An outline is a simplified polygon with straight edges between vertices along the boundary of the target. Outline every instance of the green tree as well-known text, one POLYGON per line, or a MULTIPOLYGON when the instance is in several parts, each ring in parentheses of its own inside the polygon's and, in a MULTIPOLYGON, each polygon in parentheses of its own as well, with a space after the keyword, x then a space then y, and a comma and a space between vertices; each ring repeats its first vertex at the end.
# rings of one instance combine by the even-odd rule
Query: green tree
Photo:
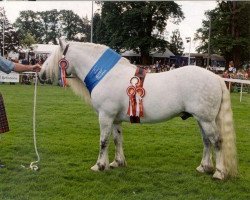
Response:
POLYGON ((183 43, 183 41, 181 37, 180 38, 180 33, 178 29, 176 31, 175 29, 172 33, 171 40, 169 46, 170 51, 174 52, 173 53, 173 54, 178 55, 182 55, 184 50, 183 43))
POLYGON ((1 8, 0 13, 0 49, 1 55, 6 55, 6 53, 12 50, 16 51, 18 48, 19 44, 19 40, 18 35, 16 31, 13 27, 12 24, 10 24, 5 14, 5 12, 4 8, 1 8), (4 34, 1 33, 5 32, 4 33, 4 34), (4 53, 3 51, 4 49, 4 53))
POLYGON ((40 43, 44 40, 42 39, 44 34, 43 30, 43 26, 40 14, 33 11, 29 10, 27 11, 21 11, 19 16, 14 24, 15 29, 16 27, 19 34, 20 40, 24 40, 24 37, 25 39, 27 33, 29 33, 35 37, 35 40, 40 43))
POLYGON ((82 26, 82 32, 84 33, 85 37, 81 39, 83 40, 80 41, 89 42, 90 42, 91 32, 91 22, 88 18, 87 16, 84 18, 82 18, 83 23, 82 26))
POLYGON ((87 18, 82 19, 72 11, 66 10, 57 11, 55 8, 54 10, 41 12, 26 11, 22 11, 19 17, 14 24, 14 25, 18 30, 21 39, 23 42, 26 37, 27 33, 31 34, 38 43, 47 43, 52 42, 57 45, 56 39, 62 36, 66 36, 67 40, 73 40, 82 41, 86 40, 90 38, 90 24, 87 18), (85 37, 75 37, 80 34, 85 37))
POLYGON ((60 16, 61 32, 62 35, 67 36, 65 37, 69 40, 76 40, 75 36, 76 36, 77 33, 82 33, 83 31, 83 26, 84 28, 83 20, 77 15, 73 13, 75 12, 68 10, 61 10, 60 12, 60 16))
POLYGON ((199 52, 207 53, 208 45, 209 20, 211 19, 211 26, 210 53, 217 53, 223 55, 228 63, 232 59, 237 67, 241 66, 244 61, 249 61, 250 59, 250 2, 230 1, 226 2, 220 2, 214 10, 208 11, 206 13, 206 18, 208 19, 202 21, 202 27, 198 29, 195 36, 195 40, 201 41, 201 45, 197 49, 198 53, 199 52))
MULTIPOLYGON (((183 13, 179 5, 172 1, 152 2, 154 1, 123 2, 101 2, 101 23, 99 20, 100 27, 95 31, 96 36, 105 34, 105 37, 101 37, 101 40, 96 42, 101 42, 117 50, 123 49, 124 50, 133 50, 141 53, 142 59, 143 64, 148 64, 150 61, 149 56, 150 50, 159 50, 164 51, 168 45, 167 41, 163 38, 163 33, 167 25, 167 20, 171 18, 175 23, 179 23, 184 17, 183 13)), ((97 36, 96 39, 100 39, 97 36)))
POLYGON ((22 45, 28 48, 33 44, 37 43, 34 37, 29 33, 27 33, 24 38, 21 42, 22 45))
POLYGON ((39 12, 39 16, 41 16, 42 27, 43 35, 43 43, 47 43, 52 42, 55 44, 57 43, 56 39, 58 36, 62 36, 60 35, 59 24, 59 14, 57 10, 55 9, 54 9, 50 11, 39 12))
POLYGON ((93 19, 93 42, 95 43, 108 44, 109 41, 107 36, 107 32, 108 32, 105 25, 103 20, 101 19, 101 15, 99 13, 95 13, 93 19))
POLYGON ((34 12, 29 10, 27 11, 21 11, 19 16, 15 22, 14 25, 18 31, 20 36, 20 40, 23 41, 31 36, 27 35, 28 34, 32 35, 37 42, 40 43, 48 43, 51 39, 51 37, 55 36, 55 31, 51 30, 51 26, 52 28, 56 22, 57 23, 56 17, 52 18, 55 14, 57 17, 57 12, 56 10, 41 12, 34 12))

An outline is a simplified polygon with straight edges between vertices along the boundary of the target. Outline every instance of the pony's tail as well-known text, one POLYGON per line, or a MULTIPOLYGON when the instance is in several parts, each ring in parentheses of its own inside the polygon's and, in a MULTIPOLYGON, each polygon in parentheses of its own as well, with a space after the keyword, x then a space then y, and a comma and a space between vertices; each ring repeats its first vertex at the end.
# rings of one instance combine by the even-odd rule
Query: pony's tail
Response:
POLYGON ((69 78, 67 79, 67 83, 68 83, 70 87, 77 96, 79 96, 84 99, 86 103, 91 105, 91 99, 89 91, 87 89, 80 79, 77 77, 73 78, 69 78))
POLYGON ((216 121, 220 134, 222 141, 221 151, 223 159, 225 170, 226 176, 235 177, 237 174, 237 160, 236 143, 236 139, 233 121, 233 115, 232 111, 231 106, 230 94, 223 79, 221 77, 220 79, 222 91, 222 100, 220 108, 216 121))

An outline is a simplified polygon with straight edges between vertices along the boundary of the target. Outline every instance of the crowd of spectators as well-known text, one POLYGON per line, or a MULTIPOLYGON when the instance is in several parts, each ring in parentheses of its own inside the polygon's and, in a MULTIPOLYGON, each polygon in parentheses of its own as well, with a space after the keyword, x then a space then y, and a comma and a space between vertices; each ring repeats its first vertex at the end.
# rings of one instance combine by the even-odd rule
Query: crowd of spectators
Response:
MULTIPOLYGON (((221 75, 224 78, 230 78, 247 80, 250 79, 250 65, 244 69, 243 68, 239 68, 238 71, 234 66, 233 61, 230 61, 228 68, 227 67, 221 75)), ((153 65, 136 65, 136 66, 144 69, 148 72, 146 73, 158 73, 173 70, 183 66, 177 66, 173 63, 163 64, 162 65, 160 61, 155 61, 157 62, 153 65)), ((206 69, 215 73, 217 73, 210 67, 206 68, 206 69)))
POLYGON ((235 72, 230 72, 229 70, 225 70, 222 76, 224 78, 231 78, 235 79, 248 80, 250 76, 250 68, 246 69, 248 70, 240 69, 236 71, 235 69, 235 72))
POLYGON ((135 65, 138 67, 145 69, 147 73, 157 73, 173 70, 179 67, 180 66, 176 66, 174 63, 162 64, 158 61, 153 65, 135 65))
POLYGON ((250 77, 250 67, 249 65, 246 69, 240 68, 237 70, 234 65, 233 61, 230 61, 229 64, 228 69, 226 69, 222 75, 223 78, 231 78, 235 79, 248 80, 250 77))
MULTIPOLYGON (((215 73, 219 75, 224 78, 228 78, 246 80, 250 80, 250 65, 237 69, 236 68, 234 65, 233 61, 231 61, 230 60, 229 65, 223 72, 218 73, 218 71, 213 69, 213 68, 208 67, 206 69, 215 73)), ((142 65, 136 65, 146 70, 147 73, 158 73, 173 70, 183 66, 177 66, 173 63, 165 64, 161 64, 160 61, 155 61, 157 62, 153 65, 144 66, 142 65)), ((241 85, 238 83, 230 83, 226 82, 228 88, 229 88, 229 84, 231 84, 231 90, 235 89, 239 91, 239 89, 241 85)), ((249 92, 250 90, 250 85, 244 84, 243 85, 244 89, 249 92)))

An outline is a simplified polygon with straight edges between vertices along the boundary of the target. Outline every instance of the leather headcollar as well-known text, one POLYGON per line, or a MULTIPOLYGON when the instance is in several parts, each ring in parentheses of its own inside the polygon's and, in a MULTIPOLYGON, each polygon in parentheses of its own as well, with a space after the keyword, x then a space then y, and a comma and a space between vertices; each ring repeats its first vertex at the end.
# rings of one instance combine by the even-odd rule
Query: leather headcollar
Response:
POLYGON ((69 44, 67 44, 66 47, 63 52, 63 57, 65 57, 69 47, 69 44))

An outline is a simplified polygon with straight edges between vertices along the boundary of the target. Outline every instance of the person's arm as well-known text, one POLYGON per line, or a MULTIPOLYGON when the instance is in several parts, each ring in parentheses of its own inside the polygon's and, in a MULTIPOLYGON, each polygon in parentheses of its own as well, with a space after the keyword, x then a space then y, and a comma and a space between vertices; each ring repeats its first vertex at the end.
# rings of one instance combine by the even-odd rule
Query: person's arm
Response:
POLYGON ((19 63, 15 63, 11 61, 4 58, 5 57, 0 56, 0 70, 8 74, 12 71, 19 72, 31 71, 35 72, 39 72, 41 70, 41 66, 39 64, 31 65, 24 65, 19 63))
POLYGON ((14 66, 13 71, 18 72, 27 72, 25 71, 39 72, 41 70, 41 66, 39 64, 31 65, 25 65, 18 63, 14 63, 14 66))

